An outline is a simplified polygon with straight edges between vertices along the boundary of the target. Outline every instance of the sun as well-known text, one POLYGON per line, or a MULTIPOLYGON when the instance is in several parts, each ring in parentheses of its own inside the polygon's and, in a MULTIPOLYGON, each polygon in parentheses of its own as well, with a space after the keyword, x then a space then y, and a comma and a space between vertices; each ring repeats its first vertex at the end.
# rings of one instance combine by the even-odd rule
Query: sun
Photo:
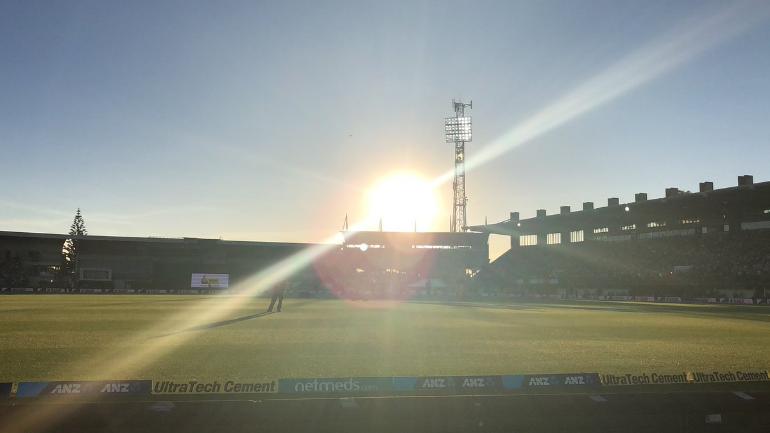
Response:
POLYGON ((394 231, 412 231, 416 228, 420 231, 431 230, 439 210, 438 201, 429 181, 414 173, 408 172, 400 172, 389 175, 377 182, 368 192, 368 207, 371 220, 382 220, 383 230, 394 231))

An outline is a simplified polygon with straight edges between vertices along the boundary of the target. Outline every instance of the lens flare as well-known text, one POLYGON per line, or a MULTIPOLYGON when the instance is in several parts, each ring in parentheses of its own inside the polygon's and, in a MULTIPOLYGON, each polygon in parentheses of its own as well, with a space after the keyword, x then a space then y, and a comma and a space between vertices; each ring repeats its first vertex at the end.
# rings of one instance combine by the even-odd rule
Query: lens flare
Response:
MULTIPOLYGON (((466 171, 473 170, 519 146, 558 127, 590 111, 600 107, 665 74, 693 60, 703 53, 756 26, 770 17, 770 3, 765 1, 750 0, 726 3, 721 9, 692 18, 624 57, 606 69, 517 125, 468 158, 465 165, 466 171)), ((454 173, 451 169, 432 181, 432 186, 437 187, 452 180, 454 173)))
POLYGON ((367 197, 370 219, 380 219, 384 230, 391 231, 412 231, 418 229, 429 230, 432 226, 437 215, 439 207, 437 197, 429 181, 416 174, 407 172, 399 172, 391 175, 381 180, 369 191, 367 197))
MULTIPOLYGON (((730 2, 718 11, 688 21, 658 39, 630 54, 533 116, 513 128, 466 161, 466 170, 474 169, 526 142, 611 101, 656 78, 692 60, 702 53, 755 26, 770 16, 770 3, 763 1, 730 2)), ((315 261, 339 245, 332 236, 327 242, 306 249, 256 274, 236 287, 240 295, 200 300, 201 314, 194 316, 180 315, 165 319, 125 342, 120 347, 107 350, 99 356, 79 361, 104 378, 134 378, 140 369, 164 356, 168 355, 195 335, 194 329, 213 321, 221 320, 252 297, 264 292, 315 261)), ((355 232, 369 226, 380 218, 390 230, 408 230, 414 227, 415 221, 424 226, 434 216, 438 208, 430 190, 451 181, 455 172, 449 171, 429 182, 400 177, 385 183, 382 190, 375 188, 376 205, 372 205, 370 217, 350 229, 355 232)), ((64 417, 78 409, 77 403, 67 405, 45 404, 24 407, 12 420, 1 426, 3 431, 39 431, 53 426, 64 417)), ((80 367, 72 370, 82 371, 80 367)))

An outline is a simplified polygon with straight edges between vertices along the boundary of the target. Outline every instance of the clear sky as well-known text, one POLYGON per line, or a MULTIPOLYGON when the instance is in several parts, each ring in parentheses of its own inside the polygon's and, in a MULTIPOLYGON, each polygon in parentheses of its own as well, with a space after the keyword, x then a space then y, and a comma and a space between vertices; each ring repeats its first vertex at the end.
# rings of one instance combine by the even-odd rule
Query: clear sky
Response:
MULTIPOLYGON (((443 117, 450 115, 452 98, 473 99, 474 137, 467 156, 487 155, 467 173, 470 224, 507 219, 509 211, 520 211, 523 217, 591 200, 602 206, 611 195, 629 202, 637 191, 658 198, 669 185, 694 190, 700 180, 713 180, 717 187, 734 186, 739 174, 753 174, 758 182, 770 179, 770 2, 733 3, 722 1, 489 1, 429 2, 413 1, 293 2, 99 1, 47 2, 6 0, 0 3, 0 230, 64 232, 79 205, 92 234, 223 237, 227 239, 317 241, 340 229, 346 213, 353 220, 365 217, 365 193, 375 181, 395 171, 409 170, 433 179, 452 169, 453 151, 443 140, 443 117)), ((452 182, 439 185, 441 209, 432 229, 448 229, 452 182)))

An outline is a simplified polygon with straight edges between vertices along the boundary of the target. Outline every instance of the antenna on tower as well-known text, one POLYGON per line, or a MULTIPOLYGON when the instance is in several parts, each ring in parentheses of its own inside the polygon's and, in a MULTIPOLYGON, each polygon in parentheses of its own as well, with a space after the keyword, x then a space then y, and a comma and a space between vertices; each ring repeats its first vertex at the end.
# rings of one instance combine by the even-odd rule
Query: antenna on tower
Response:
POLYGON ((348 231, 349 228, 348 223, 348 214, 346 214, 344 219, 343 228, 342 226, 342 231, 348 231))
POLYGON ((466 231, 467 227, 467 214, 466 210, 467 200, 465 184, 465 143, 472 141, 472 118, 469 116, 465 116, 465 107, 472 109, 472 101, 465 103, 460 100, 453 100, 452 103, 455 114, 454 117, 445 118, 445 139, 446 143, 454 143, 455 151, 455 169, 453 187, 453 212, 450 221, 450 232, 457 232, 466 231))

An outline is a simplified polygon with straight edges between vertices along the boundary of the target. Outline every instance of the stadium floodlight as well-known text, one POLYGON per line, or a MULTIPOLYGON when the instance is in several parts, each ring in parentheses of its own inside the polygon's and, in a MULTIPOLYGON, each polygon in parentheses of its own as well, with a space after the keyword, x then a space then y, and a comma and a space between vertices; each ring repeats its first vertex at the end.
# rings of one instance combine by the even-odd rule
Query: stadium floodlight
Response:
POLYGON ((453 189, 453 209, 452 216, 450 220, 450 232, 459 232, 466 231, 467 227, 466 223, 467 219, 466 210, 467 199, 465 187, 465 143, 472 141, 472 121, 471 117, 465 115, 465 107, 472 108, 472 101, 467 104, 461 101, 453 100, 452 103, 455 113, 454 117, 445 118, 445 142, 454 144, 455 162, 453 189))
POLYGON ((449 117, 445 119, 445 138, 447 143, 462 142, 468 142, 472 141, 472 117, 449 117))

